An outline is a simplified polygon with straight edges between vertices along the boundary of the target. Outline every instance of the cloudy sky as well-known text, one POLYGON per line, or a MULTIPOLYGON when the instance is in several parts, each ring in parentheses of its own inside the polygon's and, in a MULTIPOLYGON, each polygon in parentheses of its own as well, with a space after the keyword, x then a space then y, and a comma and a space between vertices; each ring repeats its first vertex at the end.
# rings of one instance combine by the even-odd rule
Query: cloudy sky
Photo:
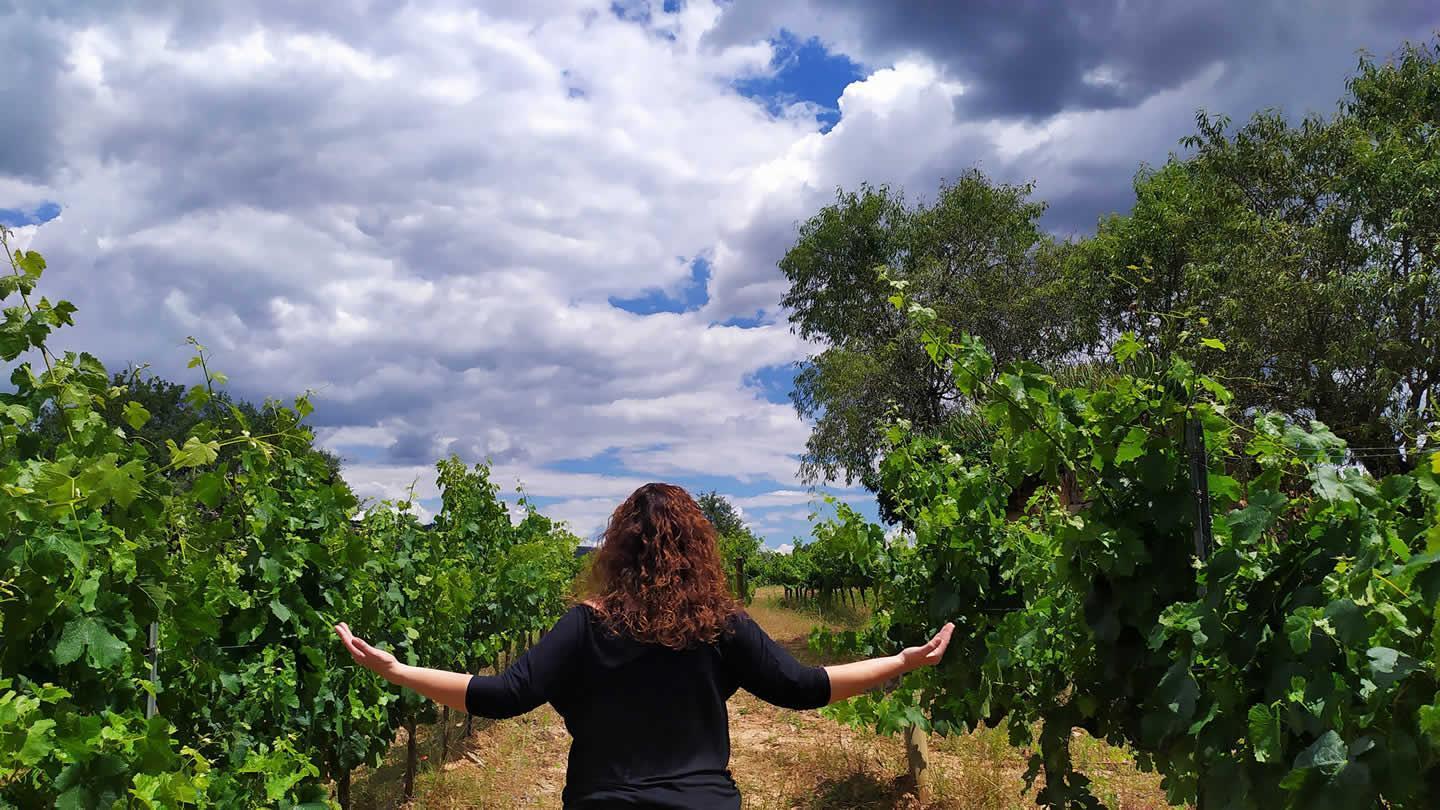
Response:
MULTIPOLYGON (((346 476, 362 495, 393 498, 412 486, 434 508, 433 461, 444 453, 491 460, 505 488, 520 482, 546 510, 589 536, 633 486, 655 479, 730 494, 772 546, 803 534, 813 497, 795 477, 807 430, 787 402, 793 363, 815 350, 789 333, 776 263, 802 221, 843 187, 886 181, 920 198, 973 165, 1007 181, 1036 180, 1055 233, 1086 234, 1100 215, 1129 207, 1131 177, 1140 163, 1164 161, 1201 107, 1240 119, 1265 106, 1295 114, 1332 109, 1361 48, 1380 55, 1440 28, 1440 6, 1429 0, 1377 2, 870 2, 866 0, 586 0, 232 2, 21 2, 0 3, 0 218, 51 262, 43 291, 75 301, 81 324, 56 342, 97 352, 112 369, 139 362, 183 381, 187 334, 206 342, 236 395, 257 399, 316 390, 318 436, 347 460, 346 476)), ((861 492, 829 490, 872 511, 861 492)))

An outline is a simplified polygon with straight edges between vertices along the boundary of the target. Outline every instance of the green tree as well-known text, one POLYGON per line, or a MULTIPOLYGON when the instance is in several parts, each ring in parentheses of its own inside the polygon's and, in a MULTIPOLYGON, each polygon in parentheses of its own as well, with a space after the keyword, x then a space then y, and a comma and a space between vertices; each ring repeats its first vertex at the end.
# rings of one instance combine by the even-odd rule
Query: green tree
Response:
POLYGON ((748 602, 752 594, 750 583, 751 570, 759 561, 762 544, 761 540, 745 525, 738 509, 724 496, 715 491, 700 494, 697 502, 705 515, 716 528, 721 554, 726 563, 726 572, 732 579, 736 595, 748 602))
POLYGON ((1411 468, 1425 417, 1440 390, 1440 286, 1436 249, 1440 227, 1440 53, 1434 44, 1406 46, 1388 63, 1363 59, 1335 115, 1311 116, 1293 125, 1277 112, 1262 112, 1234 131, 1224 117, 1197 116, 1197 133, 1184 141, 1195 153, 1138 175, 1134 211, 1102 222, 1097 235, 1072 251, 1070 269, 1076 294, 1096 304, 1081 310, 1094 318, 1082 331, 1109 338, 1131 330, 1162 356, 1177 352, 1190 334, 1203 334, 1221 341, 1187 355, 1201 369, 1225 379, 1240 407, 1275 408, 1292 416, 1318 418, 1349 443, 1371 471, 1384 472, 1411 468))
POLYGON ((836 200, 800 226, 798 239, 778 264, 791 286, 781 303, 792 311, 793 330, 825 348, 801 364, 791 399, 800 415, 815 423, 802 460, 801 475, 810 482, 842 479, 876 489, 875 462, 885 419, 897 415, 919 430, 937 431, 953 419, 967 420, 968 405, 945 374, 934 368, 906 319, 886 302, 892 291, 882 274, 904 283, 916 304, 934 309, 941 320, 956 329, 979 336, 998 358, 1051 361, 1069 356, 1079 341, 1071 327, 1081 321, 1069 313, 1073 300, 1059 285, 1064 248, 1041 231, 1038 221, 1046 206, 1031 199, 1032 186, 996 184, 976 169, 941 187, 935 202, 910 204, 889 187, 864 185, 854 192, 839 191, 836 200))
POLYGON ((727 535, 738 534, 746 531, 745 525, 738 509, 731 503, 729 499, 715 491, 703 493, 697 498, 697 502, 702 512, 715 528, 717 535, 723 537, 727 535))

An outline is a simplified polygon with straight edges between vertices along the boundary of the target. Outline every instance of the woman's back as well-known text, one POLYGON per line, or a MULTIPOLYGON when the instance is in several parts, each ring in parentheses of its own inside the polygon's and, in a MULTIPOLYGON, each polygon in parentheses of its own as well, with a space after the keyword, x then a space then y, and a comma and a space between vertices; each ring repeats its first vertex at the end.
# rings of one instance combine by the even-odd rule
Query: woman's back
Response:
POLYGON ((733 616, 717 644, 697 644, 680 651, 608 631, 591 607, 573 607, 539 643, 499 677, 471 679, 465 703, 471 714, 495 717, 514 716, 549 701, 562 716, 572 737, 564 800, 566 807, 625 804, 657 807, 738 808, 741 800, 728 771, 729 749, 727 699, 741 687, 772 703, 793 708, 816 708, 830 701, 830 684, 824 668, 802 666, 742 612, 733 616))

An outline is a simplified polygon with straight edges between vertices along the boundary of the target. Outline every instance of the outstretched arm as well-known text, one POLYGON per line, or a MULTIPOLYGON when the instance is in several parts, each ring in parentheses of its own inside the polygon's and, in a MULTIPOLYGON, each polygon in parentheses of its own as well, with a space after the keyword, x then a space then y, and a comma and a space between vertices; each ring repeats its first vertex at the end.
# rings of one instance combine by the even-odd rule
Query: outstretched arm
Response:
POLYGON ((462 712, 466 711, 466 690, 472 676, 468 674, 406 665, 398 661, 393 654, 374 647, 354 635, 344 622, 334 627, 342 642, 357 663, 381 676, 391 683, 413 690, 441 704, 462 712))
POLYGON ((830 682, 830 704, 856 696, 879 686, 886 681, 922 667, 937 664, 944 655, 954 628, 953 623, 948 623, 925 645, 908 648, 895 655, 824 667, 830 682))

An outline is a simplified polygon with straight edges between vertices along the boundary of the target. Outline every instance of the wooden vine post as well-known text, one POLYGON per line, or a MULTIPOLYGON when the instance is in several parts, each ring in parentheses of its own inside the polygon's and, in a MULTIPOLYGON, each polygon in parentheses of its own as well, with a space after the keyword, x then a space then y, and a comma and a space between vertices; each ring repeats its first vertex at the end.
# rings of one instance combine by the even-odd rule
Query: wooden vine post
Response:
POLYGON ((418 761, 417 753, 416 726, 416 721, 412 716, 406 727, 408 731, 407 751, 403 787, 403 795, 407 800, 414 797, 414 784, 418 761))
POLYGON ((905 728, 904 739, 909 772, 908 776, 916 797, 921 802, 928 801, 929 796, 925 778, 929 765, 928 743, 926 734, 920 726, 913 724, 905 728))

